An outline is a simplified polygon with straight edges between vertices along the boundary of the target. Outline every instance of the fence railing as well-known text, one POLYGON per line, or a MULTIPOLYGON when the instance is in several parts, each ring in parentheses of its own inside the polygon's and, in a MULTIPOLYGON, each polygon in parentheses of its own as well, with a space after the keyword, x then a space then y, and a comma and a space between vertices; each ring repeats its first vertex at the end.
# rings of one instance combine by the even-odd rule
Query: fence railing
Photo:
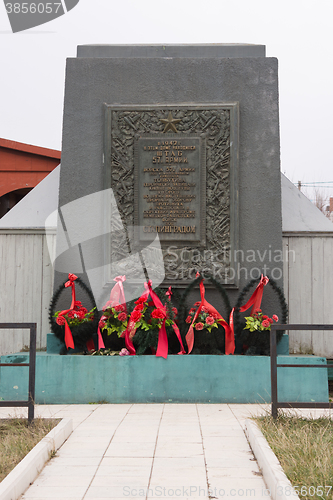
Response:
POLYGON ((0 407, 28 407, 28 420, 32 421, 34 417, 35 386, 36 358, 36 323, 0 323, 0 329, 30 329, 30 344, 29 363, 0 363, 0 367, 29 367, 28 400, 20 401, 0 401, 0 407))
POLYGON ((298 324, 289 324, 285 325, 277 324, 271 325, 270 342, 271 370, 271 403, 272 407, 271 409, 273 418, 277 418, 278 412, 278 408, 333 408, 333 403, 328 402, 282 402, 278 401, 277 378, 277 368, 284 368, 288 367, 297 368, 305 367, 310 368, 326 368, 333 367, 332 364, 287 364, 277 364, 276 330, 322 330, 326 331, 333 330, 333 325, 320 325, 298 324))

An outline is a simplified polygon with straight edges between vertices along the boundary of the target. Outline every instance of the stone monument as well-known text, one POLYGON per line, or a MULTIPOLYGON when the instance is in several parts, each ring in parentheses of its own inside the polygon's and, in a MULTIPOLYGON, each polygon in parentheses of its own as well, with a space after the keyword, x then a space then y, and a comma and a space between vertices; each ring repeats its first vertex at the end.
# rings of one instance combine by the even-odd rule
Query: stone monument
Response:
MULTIPOLYGON (((282 287, 282 240, 277 59, 265 57, 265 45, 214 44, 210 45, 91 45, 78 47, 77 57, 67 60, 59 202, 59 215, 56 268, 56 287, 70 271, 83 276, 89 281, 100 305, 107 296, 116 274, 125 274, 133 283, 133 289, 148 276, 157 284, 183 288, 194 279, 197 271, 214 277, 230 291, 231 302, 235 302, 239 292, 249 280, 263 273, 272 276, 282 287)), ((217 302, 212 290, 207 290, 207 299, 213 304, 217 302)))

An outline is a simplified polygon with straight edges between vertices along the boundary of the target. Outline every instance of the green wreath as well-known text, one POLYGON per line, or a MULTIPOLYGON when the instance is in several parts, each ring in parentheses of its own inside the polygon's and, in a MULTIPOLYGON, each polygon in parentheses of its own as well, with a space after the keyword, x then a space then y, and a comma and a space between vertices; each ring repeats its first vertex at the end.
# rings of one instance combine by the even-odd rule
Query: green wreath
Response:
MULTIPOLYGON (((87 294, 91 304, 91 309, 95 307, 96 309, 96 313, 93 320, 76 326, 71 326, 71 332, 73 336, 74 344, 77 349, 86 353, 87 352, 86 343, 97 332, 98 324, 98 312, 93 294, 89 287, 78 277, 75 281, 75 285, 78 285, 87 294)), ((52 297, 49 308, 49 321, 51 329, 55 336, 64 343, 64 347, 61 353, 66 355, 67 351, 64 340, 65 334, 65 327, 56 323, 55 312, 58 310, 56 306, 61 296, 66 289, 64 285, 69 280, 67 279, 57 288, 52 297)))
MULTIPOLYGON (((225 350, 225 329, 220 325, 218 328, 213 328, 211 332, 208 332, 204 330, 195 332, 194 347, 192 351, 193 354, 224 354, 225 350)), ((179 305, 179 321, 182 338, 184 339, 189 326, 185 321, 188 309, 187 300, 189 293, 200 283, 203 277, 199 276, 188 285, 181 298, 179 305)), ((231 307, 228 295, 225 288, 214 278, 210 275, 206 275, 205 279, 209 279, 219 293, 222 298, 227 317, 228 319, 231 311, 231 307)))
MULTIPOLYGON (((245 322, 241 318, 240 313, 240 309, 243 303, 245 303, 245 297, 249 290, 260 281, 260 277, 251 280, 245 285, 238 297, 234 312, 234 322, 235 342, 241 346, 243 345, 247 345, 250 351, 259 351, 260 354, 266 355, 270 355, 270 331, 258 332, 251 332, 248 330, 244 330, 245 322)), ((269 278, 269 282, 268 282, 278 297, 281 309, 280 321, 279 322, 283 324, 287 324, 288 314, 288 308, 284 293, 273 278, 266 276, 269 278)), ((277 343, 279 343, 285 330, 277 330, 276 335, 277 343)))

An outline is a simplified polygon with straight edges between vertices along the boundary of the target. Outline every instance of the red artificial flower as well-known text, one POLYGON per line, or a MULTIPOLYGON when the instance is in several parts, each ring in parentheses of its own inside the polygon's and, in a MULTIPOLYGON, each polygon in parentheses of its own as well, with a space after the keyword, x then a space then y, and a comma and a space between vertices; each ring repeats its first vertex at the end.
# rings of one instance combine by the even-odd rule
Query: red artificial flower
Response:
POLYGON ((278 322, 278 318, 279 319, 277 315, 274 314, 272 317, 275 322, 278 322))
POLYGON ((176 307, 173 307, 172 310, 175 316, 179 315, 178 314, 178 311, 176 307))
POLYGON ((189 314, 193 313, 197 310, 195 308, 191 308, 189 312, 189 314))
POLYGON ((215 320, 213 316, 208 316, 206 319, 206 324, 211 325, 215 322, 215 320))
POLYGON ((85 314, 89 313, 88 312, 87 308, 83 307, 81 307, 80 311, 81 311, 85 314))
POLYGON ((75 310, 79 310, 80 309, 82 305, 81 301, 75 301, 74 304, 74 308, 75 310))
POLYGON ((264 315, 262 316, 263 320, 267 320, 268 318, 268 316, 266 315, 264 315))
POLYGON ((131 313, 131 318, 135 323, 139 321, 141 319, 142 315, 140 311, 134 310, 132 314, 131 313))
POLYGON ((59 325, 64 325, 65 323, 65 318, 62 316, 58 316, 56 320, 56 323, 59 325))
POLYGON ((121 312, 118 316, 118 319, 121 321, 126 321, 127 317, 126 313, 125 312, 121 312))
POLYGON ((143 311, 144 307, 145 307, 143 303, 140 303, 136 305, 134 309, 134 310, 142 312, 140 311, 143 311))
POLYGON ((270 322, 268 320, 264 320, 262 323, 262 325, 265 329, 266 328, 270 326, 270 322))
POLYGON ((85 314, 83 310, 81 309, 75 313, 76 317, 80 319, 81 320, 83 320, 85 316, 85 314))
POLYGON ((199 302, 198 300, 194 305, 197 307, 201 304, 200 300, 199 302))
POLYGON ((269 323, 272 324, 273 323, 273 319, 272 318, 268 318, 269 323))
POLYGON ((205 327, 204 326, 202 322, 199 322, 195 325, 195 329, 197 330, 201 330, 205 327))
POLYGON ((74 310, 70 310, 67 314, 68 318, 74 318, 75 313, 74 310))
POLYGON ((146 299, 145 298, 141 296, 136 302, 135 300, 135 304, 140 304, 146 302, 146 299))
POLYGON ((165 318, 166 315, 164 310, 160 308, 157 308, 153 310, 151 314, 151 317, 157 319, 161 319, 165 318))
POLYGON ((122 304, 118 304, 117 306, 116 304, 114 308, 116 312, 122 312, 126 309, 125 308, 122 304))
POLYGON ((192 317, 190 316, 188 316, 185 321, 187 322, 185 323, 189 323, 188 324, 192 322, 192 317))

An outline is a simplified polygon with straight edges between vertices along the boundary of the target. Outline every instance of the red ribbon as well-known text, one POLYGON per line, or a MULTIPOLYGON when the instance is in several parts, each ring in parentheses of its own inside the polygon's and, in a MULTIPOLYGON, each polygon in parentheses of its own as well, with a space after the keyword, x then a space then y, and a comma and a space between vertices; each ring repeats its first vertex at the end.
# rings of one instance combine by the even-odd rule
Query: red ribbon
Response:
POLYGON ((173 322, 172 326, 175 333, 179 341, 181 348, 181 349, 178 353, 178 355, 182 355, 187 353, 186 352, 183 345, 180 333, 178 326, 174 323, 173 322))
POLYGON ((125 275, 122 276, 118 276, 114 278, 114 281, 116 281, 116 283, 112 289, 110 293, 110 297, 109 301, 105 304, 105 308, 110 306, 112 307, 115 305, 123 304, 125 308, 126 314, 127 312, 126 303, 124 291, 123 282, 127 280, 125 275))
POLYGON ((172 292, 171 289, 171 285, 168 289, 168 290, 165 295, 167 296, 169 301, 171 301, 172 292))
MULTIPOLYGON (((214 315, 217 319, 218 323, 224 327, 225 331, 225 353, 226 355, 234 353, 235 347, 234 336, 229 325, 214 307, 205 300, 205 289, 203 283, 204 279, 202 277, 200 284, 200 289, 201 301, 186 335, 186 339, 188 347, 188 354, 192 351, 194 343, 194 332, 193 325, 198 317, 203 306, 207 309, 210 314, 214 313, 214 315)), ((196 277, 200 277, 200 273, 196 273, 196 277)))
MULTIPOLYGON (((244 312, 252 306, 250 315, 252 316, 256 310, 260 309, 263 293, 264 286, 266 286, 269 281, 268 277, 262 274, 260 281, 255 290, 250 298, 244 306, 240 307, 240 312, 244 312)), ((233 308, 230 315, 230 327, 234 338, 234 319, 233 317, 235 308, 233 308)))
POLYGON ((97 333, 98 337, 98 350, 103 349, 101 348, 105 348, 105 346, 101 332, 100 327, 100 325, 98 325, 97 333))
MULTIPOLYGON (((72 302, 70 307, 68 310, 64 310, 59 313, 58 317, 63 316, 69 312, 70 311, 74 309, 75 301, 75 283, 74 283, 77 278, 77 276, 73 274, 70 273, 68 276, 69 280, 64 285, 66 288, 71 286, 72 288, 72 302)), ((70 348, 74 349, 74 342, 72 334, 69 326, 67 322, 66 318, 64 318, 65 322, 64 324, 65 328, 65 343, 67 350, 70 346, 70 348)))

